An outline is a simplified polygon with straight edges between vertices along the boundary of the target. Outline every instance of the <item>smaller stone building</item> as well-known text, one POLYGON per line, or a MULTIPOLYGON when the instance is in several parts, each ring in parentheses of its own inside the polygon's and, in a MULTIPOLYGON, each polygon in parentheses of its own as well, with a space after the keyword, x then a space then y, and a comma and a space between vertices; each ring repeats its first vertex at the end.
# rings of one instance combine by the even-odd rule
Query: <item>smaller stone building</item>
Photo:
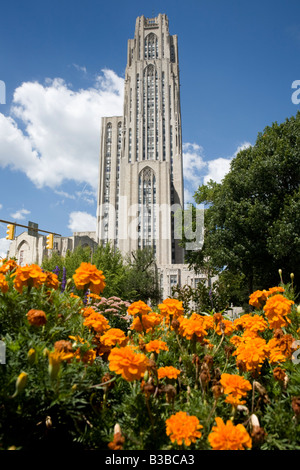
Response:
POLYGON ((8 258, 16 258, 18 265, 23 266, 33 264, 41 265, 44 258, 51 257, 53 252, 54 251, 63 256, 65 256, 68 250, 72 252, 80 245, 84 247, 89 246, 92 250, 96 248, 97 244, 95 240, 95 232, 77 232, 73 233, 73 236, 67 237, 54 236, 53 250, 46 249, 47 235, 43 235, 39 234, 36 236, 29 235, 27 231, 25 231, 19 235, 11 242, 8 252, 8 258))

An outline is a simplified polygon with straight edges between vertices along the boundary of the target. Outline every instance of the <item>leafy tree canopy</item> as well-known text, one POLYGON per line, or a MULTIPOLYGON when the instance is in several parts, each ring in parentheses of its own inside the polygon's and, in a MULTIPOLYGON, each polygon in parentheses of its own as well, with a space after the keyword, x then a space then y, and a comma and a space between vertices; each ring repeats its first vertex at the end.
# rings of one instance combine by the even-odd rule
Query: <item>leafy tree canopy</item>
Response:
POLYGON ((196 252, 188 253, 188 261, 199 269, 209 260, 210 265, 222 271, 242 275, 247 283, 249 294, 254 290, 279 283, 278 269, 282 269, 284 275, 288 276, 293 272, 295 276, 295 281, 300 287, 300 221, 299 217, 300 201, 300 113, 281 124, 275 123, 270 127, 266 127, 263 133, 259 133, 255 145, 242 151, 232 160, 230 170, 219 185, 211 180, 207 185, 201 185, 194 195, 197 204, 208 204, 205 214, 205 234, 203 250, 196 252))

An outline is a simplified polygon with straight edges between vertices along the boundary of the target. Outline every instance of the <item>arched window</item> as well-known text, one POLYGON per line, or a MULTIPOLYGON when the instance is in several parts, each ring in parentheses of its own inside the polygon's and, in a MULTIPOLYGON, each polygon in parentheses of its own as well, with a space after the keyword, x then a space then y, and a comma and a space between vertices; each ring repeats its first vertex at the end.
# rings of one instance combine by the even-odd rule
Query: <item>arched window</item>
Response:
POLYGON ((157 36, 153 33, 151 33, 146 36, 144 46, 144 58, 147 59, 157 59, 159 54, 158 53, 158 40, 157 36))
POLYGON ((155 252, 156 244, 156 211, 155 207, 156 203, 156 179, 154 171, 150 167, 146 167, 139 173, 139 222, 138 245, 139 248, 148 246, 152 246, 155 252))
POLYGON ((143 160, 151 160, 155 159, 156 130, 158 126, 158 89, 157 91, 158 84, 157 73, 154 66, 151 64, 144 69, 143 90, 143 160))
POLYGON ((107 242, 108 238, 108 224, 109 212, 110 192, 110 188, 111 166, 111 158, 112 136, 112 124, 108 123, 106 127, 105 144, 105 154, 104 177, 104 192, 103 196, 104 200, 104 218, 103 223, 105 235, 104 236, 104 242, 107 242))

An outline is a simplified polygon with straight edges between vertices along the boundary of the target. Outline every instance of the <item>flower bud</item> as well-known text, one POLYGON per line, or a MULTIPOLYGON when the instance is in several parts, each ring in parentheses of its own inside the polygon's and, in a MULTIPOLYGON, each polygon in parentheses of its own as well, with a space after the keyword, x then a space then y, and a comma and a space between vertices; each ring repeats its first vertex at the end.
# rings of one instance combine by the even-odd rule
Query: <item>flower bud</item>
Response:
POLYGON ((13 395, 12 394, 12 398, 16 397, 17 395, 23 391, 25 387, 27 382, 28 374, 25 372, 21 372, 18 377, 16 381, 15 387, 15 391, 13 395))
POLYGON ((300 305, 298 305, 297 308, 297 313, 300 314, 300 305))
POLYGON ((290 273, 290 277, 293 281, 294 277, 294 273, 290 273))
POLYGON ((36 356, 36 352, 34 348, 30 348, 27 354, 27 358, 30 364, 33 364, 35 361, 36 356))
POLYGON ((46 428, 50 429, 51 427, 52 429, 52 420, 50 416, 47 416, 45 422, 46 428))

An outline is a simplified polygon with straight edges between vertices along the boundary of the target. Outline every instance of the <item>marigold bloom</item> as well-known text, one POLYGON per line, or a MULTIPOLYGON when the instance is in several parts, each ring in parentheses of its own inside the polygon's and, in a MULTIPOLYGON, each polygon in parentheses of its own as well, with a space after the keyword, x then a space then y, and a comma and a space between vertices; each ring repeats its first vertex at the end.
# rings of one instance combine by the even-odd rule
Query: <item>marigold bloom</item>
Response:
POLYGON ((47 320, 45 312, 41 310, 32 309, 28 311, 26 315, 29 323, 32 325, 37 326, 42 326, 46 324, 47 320))
POLYGON ((282 328, 292 321, 287 317, 291 311, 291 307, 294 303, 294 301, 288 299, 280 294, 276 294, 270 297, 269 297, 263 309, 268 320, 269 326, 271 328, 282 328))
POLYGON ((223 334, 227 336, 231 335, 234 330, 234 325, 233 321, 226 319, 223 318, 220 322, 219 321, 215 327, 215 330, 218 335, 219 335, 223 334))
POLYGON ((280 293, 280 292, 282 293, 286 290, 281 286, 276 286, 278 287, 274 287, 270 288, 267 292, 268 297, 269 296, 275 293, 280 293))
POLYGON ((173 315, 171 316, 176 317, 183 315, 184 314, 184 310, 182 305, 182 301, 180 301, 176 299, 167 298, 160 304, 158 306, 162 315, 167 316, 173 315))
POLYGON ((241 361, 245 366, 245 370, 253 372, 259 372, 268 354, 268 348, 266 342, 263 338, 257 337, 250 337, 242 338, 242 341, 238 345, 236 350, 232 355, 237 357, 237 361, 241 361))
POLYGON ((173 444, 176 441, 178 445, 182 445, 184 441, 186 446, 189 446, 196 441, 197 438, 201 438, 201 433, 199 430, 203 428, 196 416, 189 416, 186 412, 180 411, 166 420, 166 433, 170 438, 173 444))
POLYGON ((125 346, 127 344, 128 340, 129 339, 121 329, 115 328, 110 328, 101 336, 100 337, 100 342, 105 346, 111 347, 117 345, 121 346, 125 346))
POLYGON ((14 282, 14 286, 16 290, 20 293, 22 293, 23 287, 33 287, 37 288, 41 286, 44 282, 46 277, 39 265, 33 264, 29 266, 28 265, 21 267, 17 267, 16 271, 11 276, 15 277, 14 282))
POLYGON ((267 299, 268 293, 266 290, 260 291, 262 290, 258 290, 254 292, 249 296, 249 304, 259 309, 262 308, 262 307, 264 303, 267 299))
POLYGON ((10 259, 6 260, 7 259, 3 260, 2 259, 2 264, 0 267, 0 273, 7 274, 8 272, 12 272, 18 265, 16 261, 14 259, 10 259))
POLYGON ((54 343, 54 349, 61 352, 68 353, 73 353, 73 348, 71 342, 66 340, 59 340, 54 343))
POLYGON ((7 282, 4 274, 0 272, 0 290, 2 293, 6 293, 8 291, 9 287, 8 283, 7 282))
POLYGON ((215 418, 216 423, 208 437, 208 440, 211 446, 215 450, 246 450, 246 448, 252 449, 252 439, 243 425, 239 424, 235 426, 231 420, 228 420, 226 425, 220 417, 215 418))
POLYGON ((102 271, 98 270, 96 266, 90 263, 82 262, 80 266, 76 270, 73 276, 74 281, 77 289, 82 290, 82 289, 89 290, 93 293, 99 295, 104 289, 106 285, 105 281, 105 277, 102 271))
POLYGON ((240 399, 246 396, 248 391, 251 390, 251 383, 243 377, 239 375, 236 375, 224 373, 221 376, 220 382, 224 390, 224 394, 228 396, 226 400, 227 402, 235 405, 245 403, 240 399))
POLYGON ((166 342, 159 340, 153 340, 146 344, 145 347, 146 351, 149 352, 154 352, 159 353, 159 351, 163 350, 168 351, 169 349, 166 342))
POLYGON ((117 374, 121 375, 125 380, 130 381, 138 380, 142 378, 148 366, 148 360, 146 356, 142 353, 136 353, 129 345, 124 347, 116 347, 112 349, 108 357, 109 365, 109 369, 117 374))
POLYGON ((181 372, 181 371, 172 366, 164 366, 166 367, 161 367, 157 369, 158 379, 166 378, 173 379, 177 379, 177 378, 181 372))
POLYGON ((292 355, 295 350, 293 346, 294 342, 294 338, 289 334, 283 334, 279 337, 273 337, 267 344, 269 352, 269 360, 271 364, 278 362, 283 362, 292 357, 292 355))
POLYGON ((81 312, 84 317, 88 317, 90 315, 96 313, 94 312, 98 313, 93 307, 89 306, 90 307, 86 307, 81 310, 81 312))
POLYGON ((161 323, 161 316, 155 312, 151 312, 148 314, 143 315, 139 316, 136 316, 133 321, 130 328, 138 332, 143 332, 147 333, 152 330, 161 323))
POLYGON ((45 277, 44 284, 49 288, 57 289, 59 285, 59 282, 58 277, 55 273, 46 271, 48 272, 43 273, 45 274, 45 277))
POLYGON ((204 316, 194 313, 188 318, 184 318, 180 320, 180 325, 178 330, 179 334, 187 338, 188 339, 192 339, 194 335, 201 341, 204 337, 208 334, 205 328, 205 323, 204 316))
POLYGON ((238 330, 240 329, 245 330, 250 333, 258 334, 259 332, 263 332, 267 327, 268 329, 268 324, 264 318, 260 315, 256 314, 252 315, 253 314, 244 314, 238 318, 234 320, 234 328, 238 330))
POLYGON ((133 302, 128 308, 128 314, 133 316, 138 315, 143 315, 148 314, 152 310, 150 306, 149 306, 144 302, 140 300, 139 301, 133 302))
POLYGON ((95 312, 87 316, 83 323, 83 325, 88 327, 89 328, 93 328, 97 333, 101 334, 103 333, 110 328, 108 320, 101 314, 97 312, 93 311, 95 312))
POLYGON ((280 382, 284 382, 287 376, 284 370, 282 369, 278 366, 273 371, 273 375, 274 379, 280 382))

